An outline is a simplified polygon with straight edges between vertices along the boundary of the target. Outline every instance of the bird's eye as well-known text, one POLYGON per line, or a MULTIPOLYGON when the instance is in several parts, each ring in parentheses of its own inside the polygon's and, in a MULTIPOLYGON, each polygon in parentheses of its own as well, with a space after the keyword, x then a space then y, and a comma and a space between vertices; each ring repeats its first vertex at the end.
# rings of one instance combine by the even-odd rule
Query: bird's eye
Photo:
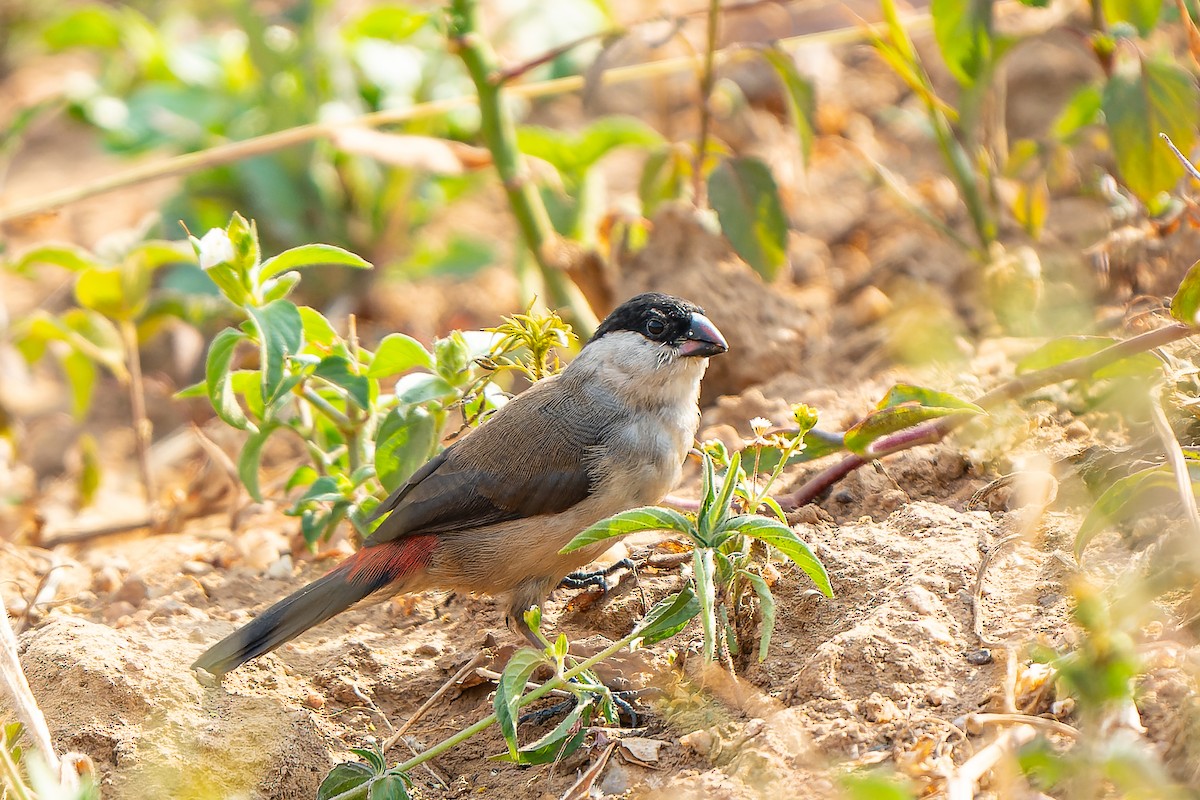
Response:
POLYGON ((651 319, 647 324, 647 332, 652 335, 661 335, 665 330, 665 323, 658 319, 651 319))

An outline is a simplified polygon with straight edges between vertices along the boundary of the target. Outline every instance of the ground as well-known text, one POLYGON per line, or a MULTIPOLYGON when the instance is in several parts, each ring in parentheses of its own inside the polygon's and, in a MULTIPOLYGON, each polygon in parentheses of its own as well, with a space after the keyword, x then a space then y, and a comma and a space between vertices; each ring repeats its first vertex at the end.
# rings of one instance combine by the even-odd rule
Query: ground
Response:
MULTIPOLYGON (((636 688, 656 687, 641 704, 639 739, 614 749, 590 796, 642 798, 836 797, 837 775, 846 768, 884 763, 931 793, 1003 725, 986 712, 1018 712, 1071 721, 1070 711, 1029 648, 1067 649, 1078 640, 1069 615, 1078 576, 1114 581, 1126 565, 1153 557, 1112 532, 1099 537, 1081 568, 1070 550, 1088 501, 1075 465, 1086 450, 1128 444, 1129 433, 1102 412, 1077 413, 1065 391, 1052 389, 939 442, 861 468, 789 519, 830 573, 835 597, 823 598, 797 569, 782 563, 773 589, 779 616, 766 660, 742 653, 735 674, 701 668, 697 629, 615 661, 607 676, 636 688), (993 486, 1004 474, 1020 477, 1015 486, 993 486)), ((152 369, 159 461, 180 512, 160 533, 138 531, 49 546, 69 504, 70 444, 60 386, 6 361, 4 401, 26 415, 25 448, 41 455, 0 475, 10 488, 36 483, 49 511, 4 508, 0 523, 0 592, 21 632, 21 661, 59 747, 92 757, 106 798, 310 798, 329 769, 371 738, 383 740, 482 648, 497 651, 488 668, 499 669, 515 642, 494 598, 431 593, 349 611, 209 688, 187 668, 207 645, 328 568, 349 546, 336 540, 314 555, 296 544, 297 521, 279 513, 282 501, 250 505, 207 460, 184 421, 192 417, 230 453, 238 442, 195 408, 177 408, 167 399, 178 384, 165 363, 152 369)), ((1013 376, 1017 360, 1045 338, 1007 339, 988 316, 972 260, 878 187, 859 156, 863 150, 916 183, 938 168, 921 132, 873 112, 906 100, 901 84, 860 47, 835 52, 839 75, 821 110, 827 125, 810 169, 799 175, 791 135, 768 110, 748 110, 754 151, 778 167, 793 228, 789 271, 770 284, 759 279, 690 209, 668 208, 657 217, 648 247, 620 266, 615 292, 666 289, 701 303, 730 340, 731 354, 715 360, 704 384, 701 437, 738 443, 757 415, 785 424, 790 403, 810 403, 827 430, 844 430, 901 380, 973 397, 1013 376)), ((1172 602, 1163 601, 1143 620, 1137 642, 1148 658, 1137 696, 1140 722, 1174 776, 1186 784, 1199 774, 1195 672, 1200 652, 1172 602)), ((487 759, 506 748, 493 728, 414 773, 416 798, 562 797, 615 733, 557 765, 521 769, 487 759)), ((374 324, 428 338, 455 324, 485 325, 516 306, 516 285, 507 269, 495 268, 463 283, 437 279, 386 288, 368 302, 374 324)), ((547 606, 547 623, 588 653, 628 633, 646 606, 683 586, 688 571, 643 569, 602 595, 559 589, 547 606)), ((1043 252, 1054 303, 1097 297, 1096 321, 1121 311, 1120 287, 1101 288, 1083 251, 1104 239, 1109 226, 1104 205, 1066 185, 1043 252)), ((53 233, 92 244, 103 232, 133 224, 158 195, 115 196, 88 201, 12 235, 15 248, 53 233)), ((474 673, 432 706, 388 760, 435 743, 489 713, 494 683, 474 673)), ((94 425, 108 459, 125 465, 128 478, 109 477, 98 509, 71 520, 76 529, 111 521, 137 505, 130 437, 116 402, 94 425)), ((84 149, 88 175, 116 168, 65 123, 43 132, 7 185, 9 194, 38 187, 63 148, 84 149)), ((1088 69, 1074 53, 1049 47, 1034 70, 1014 65, 1011 85, 1035 81, 1043 68, 1067 85, 1088 69)), ((1047 93, 1021 104, 1012 90, 1011 125, 1044 128, 1055 107, 1047 93)), ((1194 245, 1185 233, 1165 243, 1154 265, 1177 283, 1194 245)), ((819 462, 789 468, 778 490, 786 494, 828 464, 819 462)), ((10 315, 36 302, 37 290, 6 283, 10 315)), ((504 209, 495 195, 468 212, 504 229, 504 209)), ((647 536, 624 546, 636 558, 665 546, 647 536)), ((676 495, 695 497, 700 479, 693 463, 676 495)), ((288 452, 267 463, 268 479, 287 474, 288 452)), ((549 730, 553 721, 522 726, 526 742, 549 730)), ((637 177, 612 175, 613 192, 629 191, 637 177)), ((936 201, 939 183, 930 178, 918 187, 936 201)), ((1142 527, 1160 531, 1173 523, 1151 516, 1142 527)), ((740 130, 729 120, 718 135, 736 141, 740 130)), ((1004 795, 1003 787, 984 784, 984 796, 1004 795)))

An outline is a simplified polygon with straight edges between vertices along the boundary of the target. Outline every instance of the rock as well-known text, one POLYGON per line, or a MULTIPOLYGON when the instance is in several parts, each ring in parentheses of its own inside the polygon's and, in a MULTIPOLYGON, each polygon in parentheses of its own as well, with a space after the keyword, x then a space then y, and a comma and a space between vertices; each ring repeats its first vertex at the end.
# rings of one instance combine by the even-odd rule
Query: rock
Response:
POLYGON ((870 722, 881 724, 890 722, 900 717, 900 711, 891 699, 874 691, 868 698, 860 703, 860 713, 870 722))
POLYGON ((123 601, 134 607, 140 606, 149 596, 149 591, 147 585, 141 577, 136 575, 129 575, 114 596, 114 601, 123 601))

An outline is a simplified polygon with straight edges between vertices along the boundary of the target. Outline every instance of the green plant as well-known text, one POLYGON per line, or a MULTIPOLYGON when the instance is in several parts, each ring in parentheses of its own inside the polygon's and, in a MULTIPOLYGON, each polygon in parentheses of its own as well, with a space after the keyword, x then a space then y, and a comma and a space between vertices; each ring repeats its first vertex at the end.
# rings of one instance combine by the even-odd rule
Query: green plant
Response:
MULTIPOLYGON (((524 764, 547 763, 567 756, 582 744, 582 718, 597 696, 607 696, 608 690, 588 675, 592 667, 628 647, 654 643, 678 633, 699 612, 699 605, 689 588, 657 603, 629 634, 578 664, 567 668, 566 644, 562 637, 541 651, 526 647, 514 653, 504 671, 497 687, 494 713, 463 729, 411 759, 384 772, 380 762, 372 758, 365 764, 346 769, 334 767, 339 779, 319 795, 322 800, 360 800, 377 797, 372 792, 374 783, 387 775, 406 776, 417 766, 454 747, 499 722, 510 752, 499 758, 524 764), (516 737, 517 711, 556 690, 566 690, 582 696, 586 706, 567 724, 560 724, 549 735, 530 745, 520 747, 516 737), (554 669, 555 675, 535 689, 523 692, 529 678, 542 663, 554 669), (581 676, 586 683, 575 683, 581 676)), ((526 618, 533 628, 540 622, 539 615, 533 612, 526 618)), ((389 780, 389 788, 399 785, 389 780)), ((400 799, 405 795, 389 795, 400 799)))
POLYGON ((48 245, 33 248, 7 266, 18 274, 29 276, 38 265, 54 265, 73 272, 73 293, 77 306, 57 314, 39 309, 14 322, 10 335, 15 346, 31 364, 52 354, 58 361, 71 389, 72 410, 77 419, 85 418, 90 409, 100 369, 104 369, 126 387, 129 395, 142 482, 149 504, 158 500, 147 456, 152 433, 146 410, 139 347, 171 320, 201 321, 208 313, 205 298, 167 287, 155 287, 155 277, 162 268, 186 262, 189 254, 179 243, 157 240, 141 241, 141 231, 132 236, 112 236, 93 253, 68 244, 48 245))
POLYGON ((1080 736, 1065 752, 1041 736, 1020 750, 1017 763, 1034 784, 1069 800, 1099 797, 1113 790, 1121 796, 1156 798, 1182 798, 1188 796, 1187 790, 1173 781, 1164 768, 1159 754, 1143 736, 1135 701, 1135 680, 1143 668, 1135 641, 1137 629, 1151 605, 1139 589, 1117 591, 1114 598, 1081 578, 1073 586, 1075 605, 1072 616, 1082 635, 1073 650, 1060 654, 1043 647, 1035 648, 1034 658, 1052 665, 1062 695, 1072 698, 1080 736))
POLYGON ((45 764, 39 751, 30 749, 21 743, 25 736, 25 727, 19 722, 0 723, 0 797, 15 800, 99 800, 99 790, 91 776, 86 774, 73 784, 68 784, 45 764))
MULTIPOLYGON (((698 512, 693 519, 673 510, 657 507, 642 507, 618 514, 592 526, 575 537, 562 551, 567 552, 614 537, 642 531, 662 530, 683 534, 693 543, 693 586, 700 603, 705 661, 713 662, 725 646, 730 654, 738 653, 739 646, 731 620, 744 600, 742 588, 748 583, 758 597, 762 620, 758 657, 765 659, 774 623, 774 600, 764 575, 751 567, 751 544, 756 540, 773 548, 800 567, 826 596, 832 596, 832 589, 823 567, 807 546, 789 526, 777 520, 751 513, 734 514, 733 503, 740 485, 745 492, 745 483, 740 479, 741 453, 732 456, 724 479, 718 484, 712 457, 707 453, 703 454, 702 495, 698 512)), ((795 448, 803 433, 793 437, 791 448, 795 448)))
POLYGON ((491 332, 453 333, 435 342, 431 350, 400 332, 386 335, 373 351, 359 343, 353 325, 344 336, 319 312, 286 299, 301 278, 298 269, 320 263, 364 269, 371 265, 352 253, 330 245, 304 245, 262 260, 255 225, 235 213, 228 226, 191 239, 200 263, 224 297, 247 317, 239 327, 220 331, 210 344, 204 381, 183 391, 181 396, 207 396, 221 420, 249 434, 238 460, 238 473, 250 496, 260 501, 259 468, 264 446, 275 433, 287 433, 301 443, 310 460, 292 471, 285 488, 301 491, 287 513, 301 517, 301 530, 310 544, 328 535, 341 520, 348 519, 362 532, 381 492, 392 492, 437 451, 451 411, 461 408, 467 421, 478 420, 505 399, 491 378, 500 370, 517 370, 535 379, 558 369, 551 349, 571 343, 571 331, 556 315, 518 314, 491 332), (240 369, 237 348, 257 351, 257 365, 240 369), (383 383, 397 377, 389 392, 383 383))

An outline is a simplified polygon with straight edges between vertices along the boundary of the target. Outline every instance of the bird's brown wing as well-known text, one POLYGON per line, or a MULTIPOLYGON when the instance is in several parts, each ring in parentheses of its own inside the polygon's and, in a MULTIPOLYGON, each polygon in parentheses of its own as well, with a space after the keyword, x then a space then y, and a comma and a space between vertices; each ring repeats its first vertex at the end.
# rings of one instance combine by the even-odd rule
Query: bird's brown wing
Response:
POLYGON ((599 455, 606 434, 618 420, 616 410, 606 408, 556 382, 546 381, 526 391, 498 413, 494 418, 428 462, 379 506, 374 516, 389 515, 364 544, 372 545, 418 533, 424 534, 463 530, 509 520, 565 511, 588 496, 594 477, 589 469, 599 455))

